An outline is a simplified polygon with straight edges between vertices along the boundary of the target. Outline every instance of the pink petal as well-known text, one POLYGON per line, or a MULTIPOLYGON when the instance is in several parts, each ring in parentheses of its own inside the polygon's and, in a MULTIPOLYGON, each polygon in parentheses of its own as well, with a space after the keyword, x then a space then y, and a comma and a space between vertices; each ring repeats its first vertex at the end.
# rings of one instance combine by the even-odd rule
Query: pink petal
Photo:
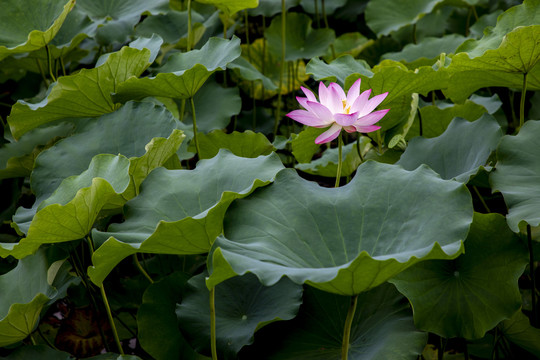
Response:
POLYGON ((362 112, 364 108, 368 101, 369 97, 371 93, 371 89, 368 89, 359 95, 355 100, 351 107, 350 112, 362 112))
POLYGON ((339 133, 340 133, 342 128, 341 126, 337 124, 333 124, 328 130, 324 132, 315 139, 315 143, 318 144, 329 142, 333 140, 338 137, 339 133))
POLYGON ((368 114, 357 119, 353 125, 356 126, 367 126, 372 125, 376 123, 380 120, 387 114, 390 109, 385 109, 383 110, 379 110, 368 114))
POLYGON ((344 91, 341 87, 341 86, 336 83, 332 83, 327 87, 330 89, 334 89, 332 90, 336 91, 339 96, 340 101, 346 100, 346 95, 344 91))
POLYGON ((355 126, 356 130, 361 133, 367 133, 379 130, 381 127, 382 126, 372 125, 370 126, 355 126))
POLYGON ((307 103, 309 99, 307 98, 299 97, 297 96, 296 98, 298 102, 299 102, 301 106, 305 108, 306 110, 311 111, 309 104, 307 104, 307 103))
POLYGON ((319 97, 320 103, 326 106, 328 105, 329 91, 326 87, 322 81, 319 84, 319 97))
POLYGON ((339 85, 335 83, 331 83, 328 88, 328 102, 327 106, 333 114, 340 113, 344 112, 343 102, 346 98, 345 94, 343 90, 339 85))
POLYGON ((334 114, 334 119, 336 123, 344 127, 347 126, 353 125, 358 119, 358 113, 347 114, 337 113, 339 114, 334 114))
POLYGON ((310 108, 312 113, 317 116, 320 120, 321 124, 325 124, 328 125, 334 122, 334 118, 332 112, 325 106, 317 102, 306 101, 308 102, 306 103, 310 108))
POLYGON ((347 105, 350 106, 354 103, 356 99, 360 94, 360 92, 361 78, 358 78, 349 89, 347 95, 347 105))
POLYGON ((296 121, 305 125, 316 127, 326 125, 321 122, 321 121, 317 116, 312 113, 305 110, 296 110, 292 111, 285 116, 287 116, 296 121))
POLYGON ((374 110, 387 96, 388 92, 382 94, 374 96, 374 97, 370 99, 360 113, 361 116, 368 114, 374 110))
POLYGON ((351 133, 357 132, 356 128, 353 126, 345 126, 347 127, 343 127, 343 128, 346 132, 351 133))
POLYGON ((308 89, 301 86, 301 89, 304 93, 309 101, 317 102, 317 100, 315 96, 312 91, 308 89))

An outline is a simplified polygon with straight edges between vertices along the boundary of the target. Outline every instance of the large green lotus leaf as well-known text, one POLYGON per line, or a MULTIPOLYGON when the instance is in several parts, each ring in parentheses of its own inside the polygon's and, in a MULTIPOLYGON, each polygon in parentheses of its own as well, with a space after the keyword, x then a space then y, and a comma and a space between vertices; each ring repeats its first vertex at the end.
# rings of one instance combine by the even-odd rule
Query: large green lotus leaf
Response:
MULTIPOLYGON (((187 11, 180 12, 176 11, 171 11, 166 14, 150 16, 145 18, 136 28, 136 34, 148 37, 152 36, 152 34, 158 34, 166 43, 175 44, 182 38, 186 38, 188 31, 188 15, 187 11)), ((201 23, 204 21, 204 17, 198 13, 192 10, 191 15, 192 19, 192 23, 201 23)))
MULTIPOLYGON (((300 3, 303 9, 307 12, 314 15, 317 11, 319 14, 322 14, 323 4, 322 0, 315 0, 317 1, 309 0, 301 0, 300 3), (316 12, 316 7, 315 3, 317 3, 317 10, 316 12)), ((324 5, 325 5, 325 11, 327 15, 331 15, 339 8, 344 6, 347 2, 347 0, 333 0, 331 1, 326 1, 324 5)))
POLYGON ((30 360, 34 359, 45 360, 72 360, 73 358, 69 353, 57 350, 54 349, 46 345, 26 345, 20 347, 11 353, 10 352, 9 357, 0 357, 0 359, 5 360, 30 360))
MULTIPOLYGON (((336 178, 339 152, 338 148, 332 148, 324 151, 321 157, 308 163, 301 163, 296 165, 295 168, 304 172, 314 175, 336 178)), ((362 161, 359 157, 356 142, 343 146, 342 151, 342 165, 341 176, 349 176, 354 173, 362 161)), ((362 135, 360 146, 361 154, 365 154, 370 145, 371 139, 362 135)))
POLYGON ((55 59, 59 57, 64 56, 70 51, 74 50, 86 37, 93 37, 97 30, 98 24, 90 19, 87 14, 79 10, 78 1, 75 6, 67 16, 59 31, 50 43, 51 47, 51 55, 55 59))
MULTIPOLYGON (((385 60, 372 69, 363 61, 354 60, 351 56, 345 55, 328 64, 313 58, 307 66, 316 79, 337 80, 344 83, 347 90, 358 78, 362 78, 362 91, 373 89, 373 95, 389 91, 388 95, 378 109, 390 108, 390 112, 378 123, 385 132, 395 127, 400 132, 403 124, 408 122, 411 111, 411 98, 416 91, 425 94, 432 89, 445 87, 447 75, 430 67, 423 67, 416 71, 408 70, 404 64, 390 60, 385 60)), ((391 133, 390 138, 396 134, 391 133)))
POLYGON ((197 354, 186 340, 180 331, 175 313, 176 305, 182 298, 189 278, 186 274, 176 272, 148 286, 144 293, 141 304, 137 313, 138 341, 139 340, 142 348, 156 360, 182 359, 191 360, 197 359, 197 354))
MULTIPOLYGON (((424 106, 420 108, 420 113, 422 120, 422 136, 426 138, 436 137, 444 133, 450 123, 454 118, 458 117, 473 121, 477 119, 485 113, 492 114, 499 109, 502 103, 496 94, 491 97, 482 97, 474 95, 463 103, 459 104, 450 103, 445 101, 439 101, 432 105, 424 106)), ((408 140, 409 139, 420 135, 420 124, 417 117, 412 125, 407 135, 408 140)))
POLYGON ((507 221, 510 228, 515 232, 519 232, 519 226, 523 221, 533 226, 538 226, 540 222, 540 197, 537 191, 538 187, 537 176, 540 176, 540 121, 527 121, 521 129, 518 135, 513 136, 507 135, 502 138, 497 149, 497 158, 496 171, 489 175, 493 190, 501 192, 508 207, 507 221))
POLYGON ((390 60, 384 60, 372 69, 373 75, 369 76, 364 75, 353 74, 347 77, 345 81, 345 88, 349 88, 359 77, 362 78, 361 88, 363 92, 368 89, 372 89, 374 95, 389 92, 383 103, 377 108, 381 109, 390 108, 390 110, 378 124, 382 126, 383 130, 388 130, 401 123, 407 122, 409 118, 411 107, 411 97, 413 93, 419 93, 425 95, 430 91, 447 87, 448 72, 438 71, 426 65, 413 71, 408 69, 401 63, 390 60))
POLYGON ((345 55, 350 55, 356 57, 365 49, 374 44, 375 41, 366 37, 358 32, 352 32, 350 33, 344 33, 337 37, 333 44, 333 48, 328 48, 326 53, 324 57, 325 61, 330 62, 336 58, 345 55))
MULTIPOLYGON (((198 139, 201 150, 199 157, 201 159, 208 159, 217 155, 220 149, 227 149, 235 155, 240 157, 255 158, 261 155, 269 155, 275 148, 265 135, 261 133, 255 133, 251 131, 240 132, 234 131, 233 133, 227 134, 220 130, 216 130, 208 134, 203 134, 199 135, 198 139)), ((195 145, 192 143, 190 147, 195 145)))
POLYGON ((142 14, 157 14, 169 11, 168 0, 162 0, 152 1, 138 0, 77 0, 77 8, 83 12, 100 25, 96 34, 96 38, 101 44, 106 45, 112 44, 113 42, 124 43, 133 32, 134 27, 139 21, 142 14))
MULTIPOLYGON (((344 325, 351 298, 320 291, 311 287, 305 287, 304 300, 297 317, 289 322, 275 324, 257 334, 254 347, 257 353, 269 354, 268 359, 277 360, 309 359, 314 360, 341 360, 341 347, 344 325), (264 342, 264 346, 257 348, 260 342, 264 342)), ((352 323, 348 359, 355 360, 405 360, 416 359, 423 349, 427 341, 427 334, 415 329, 410 309, 407 303, 403 301, 403 297, 391 284, 383 284, 359 296, 355 315, 352 323)))
POLYGON ((499 123, 490 115, 486 114, 477 120, 470 122, 462 118, 455 118, 444 133, 438 137, 429 139, 418 137, 412 139, 409 143, 407 148, 397 163, 407 170, 413 170, 423 164, 428 165, 444 179, 453 179, 465 183, 483 167, 490 168, 487 164, 488 158, 497 147, 499 141, 503 135, 499 123))
MULTIPOLYGON (((483 15, 479 17, 469 29, 469 33, 472 38, 479 39, 483 37, 485 30, 490 32, 497 23, 497 19, 503 12, 503 10, 499 9, 492 12, 483 15), (489 30, 485 29, 489 27, 489 30)), ((514 28, 507 30, 509 31, 514 28)), ((463 45, 466 46, 468 45, 463 45)))
POLYGON ((518 285, 518 279, 523 272, 527 263, 527 251, 516 236, 507 226, 503 216, 496 214, 476 214, 465 244, 465 253, 453 260, 433 260, 420 263, 401 273, 390 281, 409 299, 413 306, 415 323, 419 329, 431 332, 447 338, 458 337, 469 339, 482 338, 486 332, 496 326, 501 321, 509 318, 521 307, 521 297, 518 285))
POLYGON ((396 99, 405 95, 409 96, 413 93, 418 93, 425 95, 430 91, 437 89, 441 89, 447 86, 448 75, 441 71, 437 71, 429 66, 423 66, 413 71, 408 69, 401 63, 391 60, 384 60, 376 66, 371 69, 373 75, 353 74, 347 77, 345 81, 345 88, 349 88, 360 76, 362 79, 361 90, 372 89, 374 94, 379 94, 388 91, 389 93, 383 104, 390 103, 396 99))
POLYGON ((252 271, 266 285, 272 285, 284 275, 297 283, 307 283, 325 291, 346 295, 357 294, 377 286, 417 262, 427 259, 448 259, 457 257, 463 250, 462 241, 466 236, 473 214, 470 195, 465 186, 454 181, 443 180, 425 165, 411 173, 397 166, 368 161, 360 166, 351 182, 341 188, 324 188, 300 178, 293 169, 279 171, 274 184, 259 190, 247 199, 236 201, 229 209, 224 221, 224 237, 219 237, 214 243, 209 260, 210 275, 206 286, 211 287, 230 277, 252 271))
POLYGON ((135 17, 139 18, 143 14, 157 14, 162 12, 168 10, 168 0, 159 0, 150 2, 143 0, 89 0, 77 0, 77 7, 86 13, 92 18, 98 20, 103 20, 107 19, 109 21, 135 17))
POLYGON ((448 86, 443 92, 455 102, 462 102, 473 92, 484 87, 498 86, 521 89, 523 84, 523 77, 527 72, 527 90, 540 90, 540 46, 536 46, 540 39, 540 25, 532 25, 518 28, 506 35, 498 48, 484 51, 482 55, 474 57, 464 51, 453 56, 451 64, 445 69, 450 75, 448 86))
POLYGON ((439 58, 441 53, 449 54, 454 52, 465 40, 466 38, 458 34, 450 34, 442 37, 426 37, 416 44, 408 44, 399 52, 386 53, 380 58, 385 59, 389 59, 405 63, 409 69, 415 69, 421 66, 432 66, 439 58))
POLYGON ((537 357, 540 357, 540 344, 538 340, 540 337, 540 329, 531 326, 529 318, 524 315, 522 311, 517 311, 511 318, 503 321, 498 325, 504 337, 508 339, 522 348, 525 349, 537 357))
POLYGON ((252 159, 238 157, 225 150, 221 150, 215 158, 200 161, 195 170, 175 170, 157 169, 150 174, 142 186, 140 194, 126 204, 125 222, 118 224, 112 224, 106 232, 93 231, 93 236, 97 243, 104 243, 95 252, 93 258, 93 267, 89 268, 90 279, 97 284, 101 283, 110 271, 125 257, 136 252, 173 254, 198 254, 208 252, 213 241, 222 231, 222 220, 225 212, 233 200, 247 196, 257 188, 270 183, 283 166, 278 156, 274 153, 268 156, 252 159))
MULTIPOLYGON (((328 47, 332 44, 335 39, 334 31, 330 29, 313 29, 311 25, 312 21, 310 17, 301 13, 286 13, 285 60, 292 61, 300 59, 308 59, 325 54, 328 47)), ((272 52, 274 56, 281 58, 282 44, 282 37, 281 33, 282 25, 282 16, 280 15, 272 20, 271 24, 265 32, 265 37, 268 43, 268 51, 272 52)))
POLYGON ((124 46, 120 51, 110 54, 104 64, 93 69, 84 69, 73 75, 60 77, 49 89, 47 96, 40 103, 32 104, 19 100, 12 108, 8 121, 13 135, 16 139, 28 131, 41 125, 56 120, 66 118, 75 118, 94 117, 112 112, 117 109, 111 98, 111 93, 115 92, 119 84, 132 76, 138 76, 149 66, 150 51, 146 49, 140 50, 124 46))
POLYGON ((141 184, 151 171, 161 166, 165 166, 167 162, 178 150, 185 138, 185 136, 181 130, 174 129, 168 138, 158 137, 160 138, 153 138, 145 147, 146 153, 140 157, 130 159, 130 173, 131 181, 128 189, 123 194, 124 199, 130 199, 137 195, 141 184))
MULTIPOLYGON (((295 317, 302 302, 302 287, 285 278, 270 287, 263 286, 253 274, 246 274, 245 276, 232 278, 215 288, 216 332, 217 348, 225 359, 237 359, 236 355, 241 348, 252 343, 254 333, 266 325, 281 320, 289 320, 295 317)), ((209 291, 205 284, 205 272, 190 279, 188 288, 176 311, 180 327, 191 345, 199 352, 210 350, 210 322, 209 291)))
POLYGON ((224 12, 228 13, 230 15, 234 14, 239 11, 246 9, 255 8, 259 5, 259 0, 196 0, 197 2, 205 4, 210 4, 215 6, 224 12))
MULTIPOLYGON (((194 100, 198 132, 208 132, 213 130, 226 128, 230 122, 232 117, 240 113, 242 105, 242 100, 239 93, 239 89, 235 87, 226 88, 214 81, 208 81, 194 96, 194 100)), ((192 124, 191 116, 184 116, 184 123, 192 124)), ((187 110, 191 113, 191 107, 186 103, 187 110)))
MULTIPOLYGON (((150 50, 151 54, 149 59, 149 63, 153 63, 160 52, 161 51, 161 47, 163 43, 163 39, 157 34, 154 34, 149 37, 140 37, 129 43, 129 46, 141 50, 146 49, 150 50)), ((99 64, 100 59, 98 59, 99 64)))
POLYGON ((292 134, 292 139, 291 143, 292 149, 292 153, 296 160, 300 163, 309 163, 313 157, 320 149, 320 145, 315 143, 315 139, 327 129, 321 128, 310 127, 306 126, 299 134, 292 134))
POLYGON ((345 84, 345 79, 352 74, 361 74, 368 77, 372 76, 373 74, 370 67, 366 61, 354 59, 352 55, 342 55, 328 64, 317 58, 314 58, 310 60, 306 67, 306 73, 314 76, 315 80, 323 80, 336 81, 341 84, 345 84))
POLYGON ((91 160, 95 155, 103 153, 114 154, 122 154, 131 160, 143 158, 148 151, 146 147, 150 145, 154 138, 163 138, 169 136, 176 126, 176 122, 172 115, 163 107, 148 103, 129 102, 113 113, 104 115, 98 118, 89 120, 79 129, 77 133, 59 142, 45 152, 41 153, 36 163, 31 180, 32 189, 40 199, 45 194, 51 194, 64 178, 80 173, 86 169, 91 160), (58 168, 58 163, 64 164, 58 168))
MULTIPOLYGON (((484 35, 480 40, 470 39, 457 49, 457 52, 467 52, 471 58, 477 57, 483 55, 486 50, 495 49, 499 47, 504 40, 505 36, 514 30, 518 27, 537 25, 540 23, 540 0, 525 0, 521 5, 515 6, 509 9, 499 16, 495 27, 490 27, 483 29, 484 35)), ((528 44, 534 47, 536 44, 528 44)))
POLYGON ((66 122, 48 127, 34 129, 27 133, 18 141, 14 141, 3 145, 0 149, 0 179, 12 177, 21 177, 30 176, 34 165, 34 160, 39 153, 56 139, 66 136, 73 132, 74 125, 66 122))
POLYGON ((47 279, 47 275, 49 267, 47 261, 44 251, 39 251, 35 255, 29 256, 19 261, 16 267, 4 275, 0 276, 0 289, 2 289, 2 296, 0 299, 0 346, 4 346, 12 344, 22 340, 28 336, 34 329, 38 321, 41 310, 47 303, 57 295, 57 291, 47 279))
POLYGON ((399 0, 372 0, 367 5, 365 12, 366 23, 378 36, 387 35, 407 25, 414 24, 425 15, 430 13, 434 9, 436 5, 442 2, 442 0, 416 0, 404 2, 399 0))
POLYGON ((48 51, 43 47, 28 54, 28 56, 21 58, 7 58, 3 64, 3 67, 8 64, 31 71, 36 73, 40 73, 40 65, 43 70, 49 60, 49 56, 56 60, 61 58, 66 65, 70 61, 78 60, 86 55, 88 51, 78 48, 79 44, 87 37, 93 37, 96 33, 99 24, 93 21, 75 5, 67 15, 58 32, 48 43, 48 51))
POLYGON ((240 39, 236 37, 230 40, 212 37, 202 48, 185 53, 176 53, 170 56, 166 64, 160 68, 159 73, 154 77, 137 78, 133 77, 117 87, 116 100, 125 101, 131 99, 140 99, 150 96, 156 96, 183 99, 192 98, 214 71, 224 70, 228 63, 240 56, 240 39))
MULTIPOLYGON (((263 86, 267 89, 273 91, 277 90, 278 86, 273 83, 271 79, 262 74, 259 70, 246 59, 243 57, 239 57, 232 62, 228 64, 228 68, 234 70, 242 79, 250 81, 255 81, 260 80, 263 86)), ((246 51, 250 51, 251 47, 246 47, 246 51)))
POLYGON ((12 54, 28 52, 33 51, 45 46, 52 40, 59 30, 66 17, 75 4, 75 0, 56 0, 52 1, 46 0, 36 0, 23 2, 15 0, 7 0, 2 3, 3 10, 0 13, 0 60, 12 54))
MULTIPOLYGON (((259 100, 266 100, 276 95, 280 82, 280 59, 281 55, 275 57, 268 49, 267 43, 265 39, 259 38, 254 41, 249 45, 242 45, 242 57, 247 60, 258 70, 272 81, 275 86, 274 90, 270 87, 259 82, 246 81, 239 83, 240 87, 248 94, 253 94, 252 97, 259 100)), ((280 92, 286 94, 299 90, 301 85, 310 78, 306 73, 305 64, 303 60, 298 60, 295 65, 297 77, 296 79, 289 75, 290 66, 286 66, 284 75, 282 81, 280 92)))
POLYGON ((40 154, 35 163, 31 178, 32 189, 36 195, 36 200, 32 208, 28 209, 20 207, 13 218, 20 232, 26 233, 39 204, 55 191, 63 179, 78 174, 87 169, 94 155, 105 153, 114 154, 122 154, 130 159, 130 174, 132 181, 123 196, 127 199, 134 196, 138 190, 138 185, 151 170, 164 164, 177 150, 184 137, 182 132, 174 130, 177 124, 175 119, 165 108, 149 103, 128 102, 116 112, 94 119, 90 119, 79 128, 78 133, 60 141, 50 148, 40 154), (63 167, 58 167, 58 163, 62 163, 63 167))
POLYGON ((109 208, 119 208, 126 202, 122 194, 126 191, 130 182, 129 168, 130 164, 129 160, 121 155, 115 156, 107 154, 101 154, 94 157, 88 169, 78 176, 73 176, 65 179, 54 193, 39 205, 35 215, 31 221, 27 234, 13 249, 10 254, 19 259, 32 253, 42 244, 64 242, 84 238, 90 231, 101 210, 109 208))
MULTIPOLYGON (((257 16, 261 15, 267 17, 271 17, 279 13, 281 13, 282 9, 281 2, 273 0, 259 0, 259 5, 255 8, 249 9, 248 12, 250 16, 257 16)), ((286 10, 299 4, 300 0, 285 0, 285 6, 286 10)))

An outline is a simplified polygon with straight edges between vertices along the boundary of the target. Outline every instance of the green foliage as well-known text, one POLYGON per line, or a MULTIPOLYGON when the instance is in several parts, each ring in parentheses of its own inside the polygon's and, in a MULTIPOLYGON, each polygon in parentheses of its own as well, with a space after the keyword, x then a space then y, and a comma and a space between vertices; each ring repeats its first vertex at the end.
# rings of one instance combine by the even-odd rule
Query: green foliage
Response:
POLYGON ((45 46, 53 39, 60 29, 68 14, 75 4, 75 0, 57 0, 53 1, 39 0, 34 0, 30 3, 22 3, 15 0, 10 0, 2 4, 4 8, 0 16, 0 59, 4 59, 8 56, 37 50, 45 46))
POLYGON ((539 188, 540 0, 510 1, 466 0, 331 0, 50 0, 3 1, 0 16, 0 192, 0 359, 189 359, 334 359, 409 360, 440 358, 523 359, 539 356, 540 294, 538 290, 540 205, 539 188), (363 101, 387 93, 374 109, 347 105, 337 87, 356 92, 359 78, 363 101), (352 120, 369 122, 373 111, 390 109, 367 134, 343 124, 352 120), (343 129, 339 138, 320 144, 314 142, 336 120, 343 129), (311 92, 333 114, 331 118, 314 104, 311 92), (365 119, 352 119, 356 110, 368 112, 365 119), (318 82, 330 85, 330 100, 318 82), (317 113, 318 121, 297 109, 317 113))
POLYGON ((502 320, 510 318, 520 307, 521 299, 517 282, 527 263, 527 251, 517 241, 516 236, 506 225, 502 216, 497 214, 476 214, 465 244, 465 254, 454 260, 430 260, 414 266, 390 280, 413 304, 415 323, 422 330, 429 331, 448 338, 459 337, 470 339, 480 338, 502 320))
MULTIPOLYGON (((248 274, 241 277, 236 277, 228 280, 216 290, 216 308, 221 309, 216 317, 217 345, 226 358, 233 358, 243 346, 253 343, 253 334, 263 327, 276 321, 293 319, 296 315, 301 304, 302 292, 302 287, 285 278, 274 285, 269 287, 262 285, 254 275, 248 274)), ((189 288, 176 310, 180 326, 194 348, 199 351, 207 349, 210 339, 210 308, 206 306, 209 302, 209 292, 205 285, 205 273, 192 277, 188 283, 189 288)))
POLYGON ((224 236, 216 239, 210 257, 210 275, 206 285, 213 287, 230 277, 253 271, 267 287, 285 275, 297 283, 307 283, 322 290, 343 295, 355 295, 381 284, 421 259, 449 259, 457 257, 462 251, 462 243, 472 218, 472 209, 468 192, 456 182, 442 180, 425 166, 411 173, 396 167, 373 162, 367 162, 359 167, 358 174, 347 186, 337 189, 326 189, 301 179, 291 169, 279 172, 275 184, 255 193, 247 199, 235 202, 226 214, 224 222, 224 236), (451 212, 437 212, 438 203, 446 203, 446 209, 453 208, 451 212), (433 232, 438 232, 437 241, 433 241, 433 232), (369 186, 370 192, 361 191, 369 186))
POLYGON ((508 224, 513 231, 518 232, 520 223, 524 221, 533 226, 537 226, 540 222, 539 214, 537 210, 540 205, 540 200, 532 189, 536 189, 536 184, 535 180, 536 174, 540 169, 539 158, 537 153, 539 149, 538 144, 538 134, 540 130, 540 121, 528 121, 523 127, 518 135, 513 136, 509 135, 504 136, 499 145, 497 151, 497 170, 490 178, 493 184, 493 189, 502 192, 509 209, 509 213, 507 217, 508 224))
POLYGON ((491 169, 487 159, 496 148, 502 135, 500 127, 494 118, 489 115, 485 115, 473 123, 461 118, 454 118, 444 133, 437 138, 429 139, 418 137, 411 140, 408 147, 397 163, 407 170, 413 170, 422 164, 428 165, 444 179, 452 179, 466 183, 482 168, 491 169))
MULTIPOLYGON (((421 353, 426 341, 426 334, 419 331, 414 328, 410 311, 407 305, 402 302, 403 298, 391 284, 385 284, 360 295, 352 327, 351 347, 349 351, 349 359, 412 359, 421 353)), ((349 306, 349 300, 345 297, 320 291, 308 286, 305 291, 303 307, 295 320, 283 327, 275 335, 278 343, 265 343, 260 353, 270 353, 270 359, 296 359, 300 358, 324 360, 333 359, 340 359, 341 339, 339 335, 344 325, 344 316, 349 306)))

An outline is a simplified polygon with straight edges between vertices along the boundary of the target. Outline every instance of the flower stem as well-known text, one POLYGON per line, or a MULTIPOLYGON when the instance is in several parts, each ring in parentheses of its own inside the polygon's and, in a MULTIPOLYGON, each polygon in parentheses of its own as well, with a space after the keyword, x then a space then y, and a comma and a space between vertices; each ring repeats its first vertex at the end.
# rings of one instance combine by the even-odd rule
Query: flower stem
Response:
POLYGON ((145 270, 142 266, 137 257, 137 253, 133 254, 134 261, 138 269, 148 281, 152 284, 154 283, 153 279, 150 276, 145 270))
POLYGON ((320 0, 314 0, 315 15, 317 26, 317 28, 320 28, 320 20, 318 8, 318 1, 320 0))
POLYGON ((181 106, 179 112, 180 118, 180 122, 183 122, 185 110, 186 99, 182 99, 181 104, 181 106))
POLYGON ((281 112, 282 98, 283 74, 285 65, 286 41, 286 13, 285 0, 281 0, 282 9, 282 13, 281 17, 282 21, 281 34, 282 39, 281 44, 281 57, 279 79, 278 98, 278 102, 275 116, 274 133, 274 138, 276 137, 278 132, 280 115, 281 112))
POLYGON ((47 55, 48 62, 49 74, 54 83, 55 81, 56 83, 56 78, 54 75, 52 67, 52 58, 49 46, 47 44, 45 47, 47 55))
POLYGON ((341 360, 348 360, 348 355, 350 338, 351 328, 355 313, 357 305, 358 299, 358 295, 351 296, 351 301, 346 320, 344 329, 342 345, 342 349, 341 360))
POLYGON ((532 314, 532 325, 536 327, 538 323, 538 312, 536 300, 535 276, 534 257, 533 247, 532 243, 531 226, 527 224, 527 235, 529 254, 529 269, 532 287, 531 292, 532 314))
MULTIPOLYGON (((250 81, 250 95, 252 98, 252 127, 253 131, 256 131, 256 110, 255 87, 255 81, 250 81)), ((252 63, 250 44, 249 30, 249 23, 248 14, 247 10, 244 10, 244 23, 246 40, 248 61, 252 63)))
POLYGON ((362 155, 360 147, 361 147, 360 140, 360 134, 358 134, 356 140, 356 145, 358 155, 362 164, 365 161, 362 155))
POLYGON ((524 119, 525 103, 527 84, 527 73, 524 73, 523 78, 523 83, 521 96, 520 107, 520 129, 524 124, 524 119))
POLYGON ((339 187, 341 175, 342 167, 342 149, 343 145, 342 134, 340 133, 338 137, 338 165, 336 177, 335 188, 339 187))
POLYGON ((211 348, 212 360, 216 360, 218 359, 217 355, 216 334, 216 321, 215 298, 215 287, 213 287, 209 290, 210 292, 210 315, 211 337, 211 348))
POLYGON ((472 187, 482 204, 487 213, 489 213, 491 212, 490 209, 480 193, 477 187, 473 185, 472 187))
POLYGON ((226 39, 227 39, 228 25, 229 17, 227 12, 224 12, 223 30, 223 38, 226 39))
POLYGON ((197 154, 199 155, 199 159, 201 155, 198 141, 197 134, 196 116, 195 111, 195 107, 193 97, 190 98, 191 103, 192 113, 193 124, 194 138, 195 145, 197 154))
POLYGON ((186 48, 187 52, 191 51, 192 43, 191 44, 192 32, 192 25, 191 6, 191 0, 187 0, 187 4, 188 22, 188 28, 187 43, 186 48))
POLYGON ((37 343, 34 338, 32 334, 30 334, 29 337, 32 344, 32 345, 36 346, 37 344, 37 343))
MULTIPOLYGON (((102 297, 103 302, 107 313, 108 318, 118 350, 121 355, 125 355, 119 337, 114 320, 108 300, 106 294, 103 283, 100 284, 100 290, 102 297)), ((94 251, 94 247, 92 239, 88 236, 87 238, 90 251, 90 257, 92 258, 94 251)))
POLYGON ((108 302, 105 290, 103 284, 101 284, 100 289, 103 300, 106 310, 111 327, 114 337, 116 344, 121 355, 124 355, 123 349, 120 341, 114 320, 112 314, 109 303, 108 302))
MULTIPOLYGON (((325 0, 322 0, 321 5, 322 3, 322 11, 323 19, 325 26, 326 29, 330 29, 326 14, 325 5, 325 0)), ((332 55, 332 59, 335 59, 336 57, 335 49, 333 44, 334 43, 330 44, 330 47, 332 55)))

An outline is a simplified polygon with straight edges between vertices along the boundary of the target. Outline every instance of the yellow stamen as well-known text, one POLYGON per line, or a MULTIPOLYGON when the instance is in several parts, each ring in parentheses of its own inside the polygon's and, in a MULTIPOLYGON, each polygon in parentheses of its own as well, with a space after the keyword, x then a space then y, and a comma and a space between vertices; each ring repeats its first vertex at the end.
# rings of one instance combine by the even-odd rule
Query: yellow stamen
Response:
POLYGON ((346 114, 349 114, 350 110, 350 105, 349 107, 345 107, 347 106, 347 102, 346 100, 342 100, 343 107, 346 114))

